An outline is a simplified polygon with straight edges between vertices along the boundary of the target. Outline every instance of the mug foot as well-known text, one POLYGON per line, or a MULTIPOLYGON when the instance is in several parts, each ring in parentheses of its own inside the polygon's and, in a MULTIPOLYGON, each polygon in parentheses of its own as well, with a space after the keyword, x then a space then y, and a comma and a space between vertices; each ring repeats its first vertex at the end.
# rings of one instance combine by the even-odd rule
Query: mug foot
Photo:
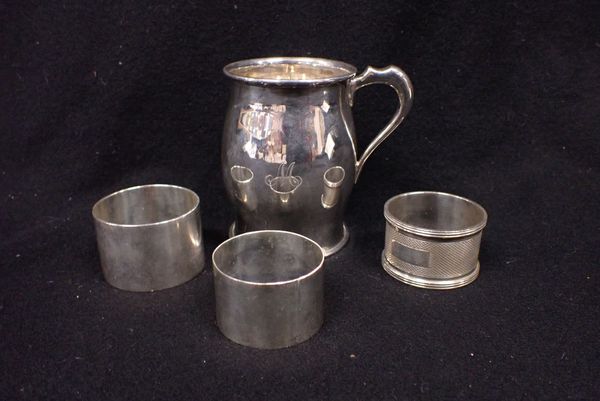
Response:
MULTIPOLYGON (((328 247, 322 247, 325 256, 327 257, 333 255, 339 251, 345 246, 349 239, 349 231, 344 222, 343 227, 343 236, 341 240, 337 243, 332 246, 328 247)), ((236 229, 236 225, 235 221, 229 226, 228 234, 230 238, 240 233, 236 229)))

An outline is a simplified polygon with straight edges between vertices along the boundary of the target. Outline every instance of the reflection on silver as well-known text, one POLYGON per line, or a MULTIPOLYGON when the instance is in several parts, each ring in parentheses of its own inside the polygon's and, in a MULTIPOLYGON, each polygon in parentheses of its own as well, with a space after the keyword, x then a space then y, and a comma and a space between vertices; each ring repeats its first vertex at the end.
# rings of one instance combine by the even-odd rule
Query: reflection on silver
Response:
POLYGON ((243 203, 253 206, 255 203, 252 190, 252 183, 254 176, 252 170, 243 166, 235 165, 231 167, 230 172, 234 187, 234 195, 236 199, 243 203))
POLYGON ((264 105, 261 103, 252 103, 242 109, 239 116, 238 123, 238 129, 240 129, 244 137, 244 142, 243 149, 250 158, 264 160, 270 163, 285 163, 286 148, 283 139, 283 119, 286 109, 286 105, 264 105))
POLYGON ((253 103, 241 109, 238 120, 237 127, 243 135, 244 139, 243 150, 252 159, 263 160, 269 163, 284 164, 295 160, 288 160, 288 147, 293 147, 292 152, 297 153, 297 146, 306 147, 305 154, 299 155, 304 159, 313 160, 322 153, 327 144, 330 148, 326 151, 331 157, 332 149, 331 139, 326 143, 325 115, 330 107, 325 101, 326 106, 324 111, 323 106, 308 106, 298 114, 286 114, 287 106, 276 104, 265 105, 261 103, 253 103), (305 136, 300 143, 290 142, 284 128, 286 124, 296 126, 305 136))
POLYGON ((390 135, 406 116, 412 104, 412 86, 406 74, 397 67, 391 66, 381 69, 369 67, 361 74, 356 75, 356 68, 343 62, 314 58, 292 58, 268 58, 240 61, 226 66, 223 72, 232 79, 232 96, 225 121, 222 145, 222 172, 227 190, 236 208, 236 227, 238 233, 268 229, 286 230, 296 232, 314 240, 322 246, 327 256, 342 248, 348 237, 343 221, 345 207, 353 186, 366 160, 376 147, 390 135), (371 84, 384 84, 396 90, 400 105, 391 120, 360 156, 357 146, 351 109, 353 96, 356 90, 371 84), (266 186, 260 179, 251 181, 251 194, 255 203, 239 201, 235 193, 240 190, 231 173, 232 166, 246 166, 258 177, 265 177, 266 186), (301 178, 292 174, 291 165, 299 174, 301 178))
POLYGON ((292 162, 288 168, 283 164, 279 165, 277 176, 267 175, 265 178, 265 182, 269 187, 278 197, 281 203, 287 204, 290 198, 290 196, 302 183, 302 178, 299 176, 292 176, 294 164, 296 163, 292 162))
POLYGON ((337 137, 336 131, 334 126, 327 135, 326 141, 325 143, 324 152, 330 160, 334 157, 333 156, 335 148, 335 139, 333 139, 337 137))
POLYGON ((323 187, 323 192, 321 196, 321 203, 324 208, 329 209, 334 207, 339 202, 341 187, 345 177, 345 172, 342 166, 334 166, 325 171, 323 175, 324 186, 323 187))
POLYGON ((283 115, 286 109, 284 105, 264 105, 260 103, 254 103, 241 110, 238 123, 240 128, 241 128, 250 136, 260 140, 267 138, 272 132, 282 132, 282 127, 283 115))

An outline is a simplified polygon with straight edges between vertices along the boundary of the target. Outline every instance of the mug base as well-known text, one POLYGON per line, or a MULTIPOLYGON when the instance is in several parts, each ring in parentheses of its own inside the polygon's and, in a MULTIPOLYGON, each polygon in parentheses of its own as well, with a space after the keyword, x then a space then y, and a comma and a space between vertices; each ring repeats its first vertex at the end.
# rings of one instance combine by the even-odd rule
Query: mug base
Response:
MULTIPOLYGON (((345 246, 349 239, 349 231, 343 222, 343 236, 341 240, 337 243, 332 246, 328 247, 322 247, 325 257, 331 256, 341 250, 345 246)), ((235 220, 230 226, 228 232, 229 239, 230 238, 236 235, 241 234, 241 232, 237 232, 235 220)))

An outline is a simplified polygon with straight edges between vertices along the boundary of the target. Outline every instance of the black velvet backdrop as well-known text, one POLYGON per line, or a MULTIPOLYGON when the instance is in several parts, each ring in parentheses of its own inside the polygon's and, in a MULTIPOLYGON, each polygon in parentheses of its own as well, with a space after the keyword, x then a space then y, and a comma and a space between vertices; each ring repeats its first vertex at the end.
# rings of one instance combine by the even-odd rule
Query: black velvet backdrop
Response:
MULTIPOLYGON (((34 3, 21 1, 0 3, 1 82, 0 193, 0 399, 92 400, 171 399, 508 399, 600 399, 599 285, 600 101, 600 13, 588 2, 395 2, 137 1, 64 1, 34 3), (341 59, 359 67, 399 64, 412 78, 415 89, 415 106, 398 131, 372 155, 353 193, 346 215, 352 238, 344 250, 326 261, 326 323, 310 341, 286 350, 262 351, 238 346, 221 335, 215 324, 211 267, 181 287, 149 294, 122 292, 104 283, 100 270, 90 208, 99 197, 126 186, 148 183, 170 183, 190 187, 200 194, 207 255, 223 240, 232 217, 219 174, 220 139, 228 92, 221 66, 234 60, 269 55, 310 55, 341 59), (412 288, 388 277, 378 262, 384 236, 383 202, 396 193, 424 189, 447 191, 472 198, 487 208, 490 218, 481 249, 481 277, 466 288, 444 292, 412 288)), ((360 145, 363 149, 396 108, 392 89, 375 86, 359 91, 354 111, 360 145)))

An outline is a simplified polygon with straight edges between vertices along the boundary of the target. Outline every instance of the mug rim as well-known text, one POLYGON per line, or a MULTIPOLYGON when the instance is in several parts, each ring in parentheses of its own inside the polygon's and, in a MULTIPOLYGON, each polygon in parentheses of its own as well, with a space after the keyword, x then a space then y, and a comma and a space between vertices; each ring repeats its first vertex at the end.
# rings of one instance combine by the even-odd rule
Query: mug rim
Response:
POLYGON ((223 69, 225 75, 234 80, 251 84, 285 86, 314 86, 323 85, 346 81, 356 75, 357 69, 352 65, 341 61, 323 58, 313 57, 267 57, 263 58, 256 58, 241 60, 227 64, 223 69), (261 78, 244 75, 235 71, 256 67, 277 65, 280 64, 293 64, 311 67, 318 67, 336 70, 340 73, 321 78, 309 78, 305 79, 289 78, 261 78))

